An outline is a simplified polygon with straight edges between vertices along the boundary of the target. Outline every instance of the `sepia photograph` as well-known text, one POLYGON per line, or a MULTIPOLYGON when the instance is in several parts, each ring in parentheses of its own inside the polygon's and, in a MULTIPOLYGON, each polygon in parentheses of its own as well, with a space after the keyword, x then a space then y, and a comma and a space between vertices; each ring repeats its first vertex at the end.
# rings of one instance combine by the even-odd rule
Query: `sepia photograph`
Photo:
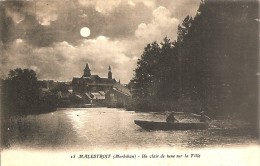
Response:
POLYGON ((55 166, 130 165, 160 165, 177 166, 190 165, 243 166, 259 165, 260 150, 259 141, 259 87, 260 83, 259 58, 259 25, 260 21, 259 0, 0 0, 0 97, 1 155, 0 166, 55 166))

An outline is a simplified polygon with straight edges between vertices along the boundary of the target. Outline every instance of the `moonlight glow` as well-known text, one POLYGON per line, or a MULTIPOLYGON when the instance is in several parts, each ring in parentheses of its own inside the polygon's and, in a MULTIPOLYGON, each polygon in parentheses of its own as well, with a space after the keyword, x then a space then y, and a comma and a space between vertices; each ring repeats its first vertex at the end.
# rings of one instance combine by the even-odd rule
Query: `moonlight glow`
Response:
POLYGON ((83 27, 82 29, 81 27, 80 33, 82 37, 88 37, 90 34, 90 29, 87 27, 83 27))

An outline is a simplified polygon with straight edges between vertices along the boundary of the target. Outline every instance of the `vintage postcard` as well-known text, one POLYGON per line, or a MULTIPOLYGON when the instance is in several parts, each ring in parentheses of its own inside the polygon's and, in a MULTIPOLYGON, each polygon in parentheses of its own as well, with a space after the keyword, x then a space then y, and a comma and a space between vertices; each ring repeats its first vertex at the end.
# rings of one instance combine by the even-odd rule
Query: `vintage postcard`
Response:
POLYGON ((259 31, 259 0, 254 0, 0 0, 0 72, 1 140, 1 166, 53 166, 126 165, 164 165, 175 166, 190 165, 243 166, 259 165, 260 150, 259 143, 259 31))

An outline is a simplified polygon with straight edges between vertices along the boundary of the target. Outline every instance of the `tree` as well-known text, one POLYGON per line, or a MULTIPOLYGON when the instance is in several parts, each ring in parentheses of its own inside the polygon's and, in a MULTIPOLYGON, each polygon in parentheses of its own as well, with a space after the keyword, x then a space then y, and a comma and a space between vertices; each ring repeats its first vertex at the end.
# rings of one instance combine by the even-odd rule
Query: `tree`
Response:
POLYGON ((4 115, 14 115, 18 114, 23 115, 34 113, 48 112, 54 109, 56 102, 56 96, 51 94, 43 97, 40 97, 40 87, 36 74, 33 70, 17 68, 18 69, 10 70, 10 71, 7 78, 3 82, 2 90, 3 94, 2 97, 3 109, 4 115))
POLYGON ((145 103, 149 105, 153 102, 157 92, 158 82, 161 81, 157 79, 156 75, 158 71, 159 65, 158 61, 158 57, 160 53, 160 48, 157 42, 152 42, 154 43, 149 44, 145 47, 144 51, 141 57, 138 61, 137 63, 137 67, 135 70, 135 74, 132 80, 131 81, 133 85, 132 90, 133 88, 133 98, 135 102, 137 105, 145 103))
POLYGON ((8 77, 5 81, 5 86, 4 88, 7 101, 4 103, 9 103, 9 107, 16 108, 30 108, 36 105, 38 100, 39 100, 39 93, 40 93, 39 89, 39 85, 37 80, 36 73, 32 70, 18 68, 14 70, 10 70, 8 77))
POLYGON ((158 86, 158 91, 157 96, 158 100, 162 101, 162 100, 166 101, 170 101, 175 98, 178 97, 179 92, 178 89, 178 79, 176 79, 178 76, 178 59, 176 49, 172 42, 166 36, 161 43, 160 51, 160 55, 158 60, 159 62, 159 66, 157 69, 157 78, 159 78, 160 82, 158 86))
MULTIPOLYGON (((205 0, 200 6, 197 14, 194 18, 188 31, 187 38, 182 45, 186 51, 185 52, 184 57, 188 57, 193 60, 185 63, 183 60, 183 66, 192 66, 193 70, 187 70, 186 75, 181 76, 192 79, 188 82, 191 82, 190 88, 194 87, 194 91, 197 92, 196 98, 206 103, 207 107, 211 107, 215 113, 238 113, 242 109, 241 105, 248 105, 249 98, 256 97, 255 89, 257 89, 257 78, 255 73, 257 73, 258 37, 258 24, 255 18, 258 18, 259 2, 255 1, 217 1, 205 0)), ((244 109, 245 113, 252 109, 244 109)), ((249 105, 256 105, 256 100, 255 102, 249 105)))

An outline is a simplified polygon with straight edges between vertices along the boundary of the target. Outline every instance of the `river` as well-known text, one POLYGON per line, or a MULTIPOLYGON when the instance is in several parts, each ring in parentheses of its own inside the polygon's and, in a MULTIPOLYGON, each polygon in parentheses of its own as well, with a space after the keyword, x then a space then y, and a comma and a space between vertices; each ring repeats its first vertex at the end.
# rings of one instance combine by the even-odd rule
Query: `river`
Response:
MULTIPOLYGON (((138 113, 131 111, 125 111, 124 109, 110 108, 69 108, 67 109, 60 109, 51 113, 36 115, 31 115, 23 117, 15 117, 4 120, 2 133, 4 137, 6 148, 11 149, 54 149, 60 150, 67 149, 89 149, 112 148, 146 148, 169 147, 194 148, 215 147, 223 147, 245 145, 258 144, 257 134, 254 134, 247 129, 248 123, 237 120, 223 119, 213 120, 210 125, 210 129, 204 130, 174 131, 147 131, 134 124, 134 119, 161 121, 165 121, 166 113, 138 113)), ((183 122, 192 121, 197 121, 191 116, 184 114, 177 114, 176 117, 183 122)))

